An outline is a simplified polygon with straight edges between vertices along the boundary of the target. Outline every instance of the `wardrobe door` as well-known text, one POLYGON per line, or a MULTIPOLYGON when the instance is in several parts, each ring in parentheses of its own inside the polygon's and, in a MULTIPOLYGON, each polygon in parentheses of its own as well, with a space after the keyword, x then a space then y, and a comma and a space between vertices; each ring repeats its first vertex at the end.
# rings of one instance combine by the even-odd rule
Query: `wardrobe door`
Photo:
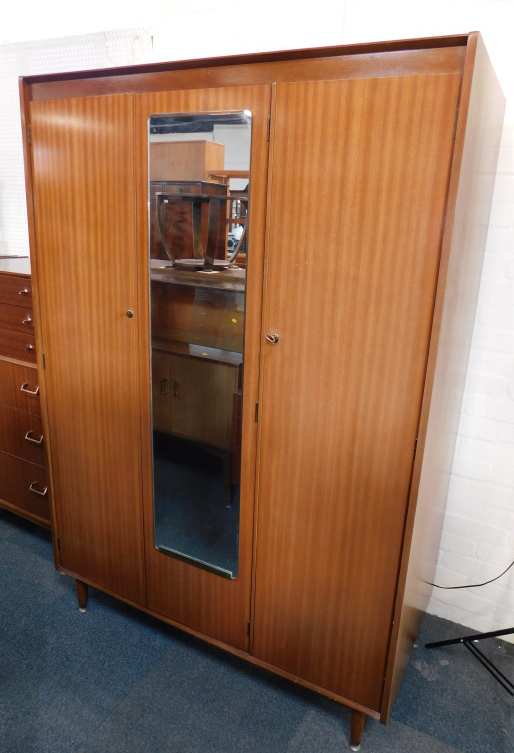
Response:
POLYGON ((44 372, 47 401, 59 565, 66 571, 136 602, 144 603, 143 582, 138 377, 135 239, 133 112, 131 95, 32 102, 30 106, 32 137, 37 263, 42 339, 46 368, 44 372), (133 318, 127 317, 128 310, 134 310, 133 318))
POLYGON ((459 89, 459 75, 414 76, 277 85, 271 125, 271 216, 264 309, 265 335, 278 334, 278 341, 263 344, 254 646, 256 657, 366 708, 379 710, 426 365, 459 89))
POLYGON ((136 122, 138 165, 138 219, 142 269, 148 269, 151 246, 150 273, 141 275, 141 308, 151 309, 149 327, 142 333, 141 350, 148 355, 143 363, 142 416, 147 591, 149 608, 180 624, 237 648, 248 649, 253 531, 256 430, 255 416, 258 387, 265 210, 267 182, 267 125, 271 96, 270 86, 245 86, 143 94, 136 96, 136 122), (246 254, 237 255, 237 267, 224 268, 230 257, 231 224, 227 222, 228 213, 237 210, 239 218, 233 226, 245 225, 249 205, 246 254), (165 352, 170 353, 169 404, 168 430, 155 409, 164 376, 155 376, 165 352), (214 166, 188 157, 191 153, 204 153, 211 140, 216 151, 214 166), (202 246, 207 258, 212 248, 214 268, 203 265, 202 246), (158 158, 161 152, 168 156, 162 163, 158 158), (152 381, 154 413, 152 422, 152 381))

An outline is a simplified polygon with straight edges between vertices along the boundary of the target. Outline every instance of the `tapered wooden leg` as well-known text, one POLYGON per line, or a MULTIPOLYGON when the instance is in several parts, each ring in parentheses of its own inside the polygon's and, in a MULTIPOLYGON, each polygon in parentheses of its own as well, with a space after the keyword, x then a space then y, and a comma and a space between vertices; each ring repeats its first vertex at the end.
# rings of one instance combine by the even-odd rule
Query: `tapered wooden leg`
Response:
POLYGON ((78 601, 79 605, 79 610, 84 613, 87 609, 88 599, 88 585, 78 580, 75 581, 75 582, 78 601))
POLYGON ((354 751, 358 751, 360 748, 360 744, 365 725, 366 715, 363 713, 352 709, 351 718, 351 733, 350 748, 354 751))

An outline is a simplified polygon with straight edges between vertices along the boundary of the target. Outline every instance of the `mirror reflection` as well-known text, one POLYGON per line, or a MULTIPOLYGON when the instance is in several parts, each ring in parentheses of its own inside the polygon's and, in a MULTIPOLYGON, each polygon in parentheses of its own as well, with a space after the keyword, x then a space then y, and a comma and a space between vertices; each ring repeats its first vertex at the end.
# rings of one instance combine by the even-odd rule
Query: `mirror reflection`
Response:
POLYGON ((251 134, 251 113, 233 112, 153 115, 149 120, 149 169, 151 336, 154 510, 155 546, 161 551, 228 578, 238 576, 239 503, 247 237, 251 134))

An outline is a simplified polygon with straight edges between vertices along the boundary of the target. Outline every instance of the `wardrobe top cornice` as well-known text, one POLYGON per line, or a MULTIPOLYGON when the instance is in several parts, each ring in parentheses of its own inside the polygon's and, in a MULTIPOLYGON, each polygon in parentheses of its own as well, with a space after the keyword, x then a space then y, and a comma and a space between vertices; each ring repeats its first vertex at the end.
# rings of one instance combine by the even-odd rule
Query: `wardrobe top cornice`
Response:
POLYGON ((479 36, 477 31, 469 34, 356 44, 278 51, 274 51, 221 57, 150 63, 128 66, 81 71, 36 75, 20 77, 20 84, 29 87, 29 100, 48 99, 46 85, 68 82, 76 84, 94 81, 98 84, 103 80, 110 88, 100 93, 116 93, 120 91, 144 91, 146 87, 142 84, 135 89, 131 87, 125 88, 123 80, 138 78, 148 82, 148 77, 156 74, 186 72, 193 72, 199 69, 251 69, 256 72, 262 68, 262 83, 268 83, 270 68, 276 69, 276 64, 315 61, 324 62, 328 59, 361 58, 370 58, 379 66, 381 55, 393 53, 408 53, 426 51, 443 51, 449 48, 461 48, 463 53, 472 36, 479 36))

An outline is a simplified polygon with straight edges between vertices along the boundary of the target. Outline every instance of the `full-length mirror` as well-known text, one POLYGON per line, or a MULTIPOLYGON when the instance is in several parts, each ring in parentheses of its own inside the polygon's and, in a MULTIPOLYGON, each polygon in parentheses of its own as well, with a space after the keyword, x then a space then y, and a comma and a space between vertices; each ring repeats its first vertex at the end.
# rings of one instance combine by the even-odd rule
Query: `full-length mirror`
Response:
POLYGON ((237 577, 238 561, 244 327, 251 140, 251 113, 231 112, 153 115, 149 120, 149 243, 150 271, 154 521, 155 545, 160 551, 231 579, 237 577))

